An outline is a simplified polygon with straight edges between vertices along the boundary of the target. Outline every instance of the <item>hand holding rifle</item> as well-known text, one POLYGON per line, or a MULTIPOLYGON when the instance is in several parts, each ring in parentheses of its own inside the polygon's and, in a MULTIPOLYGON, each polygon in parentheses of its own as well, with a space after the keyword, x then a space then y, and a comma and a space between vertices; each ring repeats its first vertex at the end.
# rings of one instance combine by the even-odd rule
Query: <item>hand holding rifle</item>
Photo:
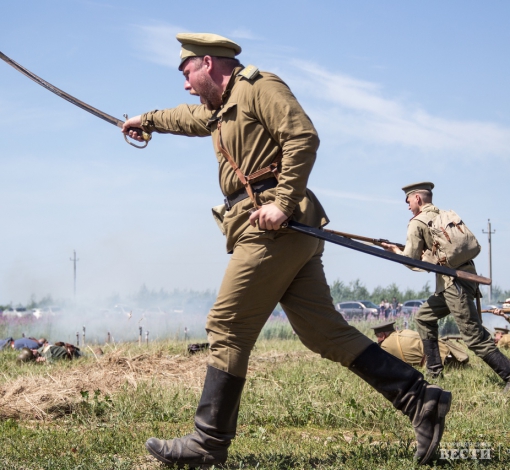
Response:
POLYGON ((482 310, 482 313, 491 313, 495 315, 503 317, 507 321, 510 323, 510 315, 506 314, 510 312, 510 308, 496 308, 494 309, 488 309, 482 310))

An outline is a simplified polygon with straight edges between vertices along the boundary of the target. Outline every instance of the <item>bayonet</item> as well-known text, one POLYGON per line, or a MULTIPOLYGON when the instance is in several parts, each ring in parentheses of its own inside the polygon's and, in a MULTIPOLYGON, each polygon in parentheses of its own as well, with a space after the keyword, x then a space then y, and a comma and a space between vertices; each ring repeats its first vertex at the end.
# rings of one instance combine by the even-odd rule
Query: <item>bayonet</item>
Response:
MULTIPOLYGON (((123 127, 124 122, 89 105, 67 93, 39 77, 1 52, 0 53, 0 59, 1 59, 21 73, 41 86, 78 107, 109 123, 121 128, 123 127)), ((127 143, 137 148, 145 148, 148 144, 151 138, 151 134, 142 131, 141 133, 139 129, 129 128, 143 138, 145 145, 137 145, 130 141, 128 139, 126 135, 123 136, 127 143)), ((123 115, 127 120, 127 114, 123 115)))
POLYGON ((338 235, 329 231, 312 227, 293 221, 288 221, 281 227, 287 227, 298 232, 324 240, 342 246, 391 261, 428 271, 446 275, 465 280, 487 285, 491 284, 491 279, 474 274, 440 265, 437 265, 390 252, 358 242, 349 238, 338 235))

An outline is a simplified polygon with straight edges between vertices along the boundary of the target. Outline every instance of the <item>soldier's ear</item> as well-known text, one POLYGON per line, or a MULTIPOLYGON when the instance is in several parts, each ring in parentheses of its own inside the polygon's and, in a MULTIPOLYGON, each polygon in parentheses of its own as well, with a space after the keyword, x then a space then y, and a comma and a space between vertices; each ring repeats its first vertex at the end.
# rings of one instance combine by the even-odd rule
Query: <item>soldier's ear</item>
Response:
POLYGON ((215 67, 215 64, 213 58, 210 56, 207 55, 203 57, 202 66, 205 66, 208 73, 211 74, 215 67))

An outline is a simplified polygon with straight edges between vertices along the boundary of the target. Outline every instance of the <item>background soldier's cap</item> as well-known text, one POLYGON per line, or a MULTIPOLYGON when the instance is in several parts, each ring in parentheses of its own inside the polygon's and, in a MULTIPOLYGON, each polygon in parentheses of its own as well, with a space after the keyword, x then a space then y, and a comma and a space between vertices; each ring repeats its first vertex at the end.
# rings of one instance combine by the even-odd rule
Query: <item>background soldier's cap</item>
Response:
POLYGON ((388 322, 381 324, 372 327, 374 331, 374 334, 376 334, 384 332, 390 332, 395 331, 394 325, 395 321, 390 321, 392 322, 388 322))
POLYGON ((31 360, 35 359, 35 357, 32 351, 28 348, 24 347, 19 355, 16 360, 18 363, 22 363, 31 361, 31 360))
POLYGON ((421 182, 417 183, 414 183, 403 187, 402 189, 405 193, 405 198, 406 202, 409 195, 414 192, 420 190, 427 190, 432 191, 433 187, 434 189, 434 184, 431 182, 421 182))
POLYGON ((495 332, 502 332, 504 334, 509 334, 510 330, 508 328, 502 327, 496 327, 494 328, 495 332))
POLYGON ((184 63, 189 57, 202 57, 206 55, 220 57, 235 58, 242 50, 240 46, 231 40, 225 37, 210 33, 179 33, 175 36, 182 45, 180 55, 180 60, 179 71, 184 63))

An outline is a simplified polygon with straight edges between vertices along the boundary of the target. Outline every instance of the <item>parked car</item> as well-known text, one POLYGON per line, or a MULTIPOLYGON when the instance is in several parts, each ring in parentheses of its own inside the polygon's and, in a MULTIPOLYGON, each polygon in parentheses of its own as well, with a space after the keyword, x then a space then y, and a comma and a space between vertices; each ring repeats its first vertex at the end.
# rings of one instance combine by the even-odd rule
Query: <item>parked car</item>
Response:
POLYGON ((357 319, 361 320, 366 319, 370 314, 372 315, 379 316, 379 309, 377 305, 370 301, 361 300, 363 301, 349 301, 337 303, 335 306, 336 310, 343 315, 346 320, 357 319))
POLYGON ((53 317, 62 314, 63 312, 62 308, 55 306, 52 306, 48 307, 44 307, 34 308, 30 311, 35 318, 40 319, 44 317, 53 317))
POLYGON ((45 313, 43 308, 33 308, 31 312, 32 312, 32 314, 35 318, 39 319, 43 317, 45 313))
POLYGON ((406 314, 411 314, 416 313, 420 306, 425 302, 426 302, 426 299, 416 299, 412 300, 409 300, 403 303, 401 310, 401 313, 406 314))
POLYGON ((31 311, 29 311, 25 308, 23 307, 19 307, 15 308, 9 307, 3 311, 3 316, 5 317, 16 318, 20 318, 31 314, 31 311))

